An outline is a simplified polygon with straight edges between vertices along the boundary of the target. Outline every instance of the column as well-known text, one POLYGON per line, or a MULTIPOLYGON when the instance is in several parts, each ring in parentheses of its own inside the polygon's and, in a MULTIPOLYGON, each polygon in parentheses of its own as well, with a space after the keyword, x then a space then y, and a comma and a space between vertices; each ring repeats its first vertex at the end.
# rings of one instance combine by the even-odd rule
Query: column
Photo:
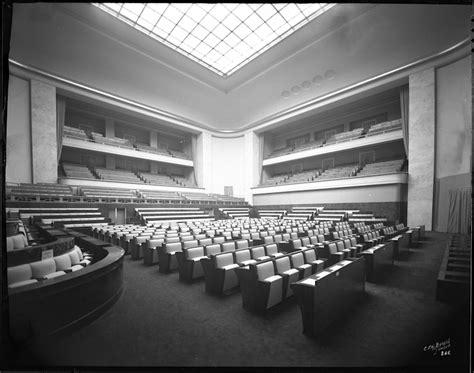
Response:
POLYGON ((106 118, 105 125, 105 137, 115 137, 115 123, 113 119, 111 118, 106 118))
POLYGON ((32 179, 33 183, 57 183, 57 172, 58 164, 57 160, 56 115, 56 87, 32 79, 30 86, 31 100, 31 131, 32 163, 32 179))
POLYGON ((193 160, 194 162, 194 171, 196 180, 198 187, 202 187, 209 190, 212 184, 212 156, 211 152, 212 140, 211 133, 203 132, 196 136, 195 145, 195 156, 193 160))
POLYGON ((251 204, 253 200, 251 188, 255 186, 259 183, 261 173, 263 153, 261 154, 263 150, 263 144, 260 143, 263 141, 263 134, 262 136, 252 131, 250 131, 244 134, 244 168, 245 176, 244 180, 245 200, 251 204))
POLYGON ((149 145, 156 148, 158 147, 158 135, 156 131, 151 130, 149 133, 150 138, 149 139, 149 145))
POLYGON ((409 151, 408 159, 409 163, 407 224, 411 227, 424 224, 427 230, 432 230, 434 174, 435 154, 435 74, 434 67, 414 74, 409 77, 409 151))

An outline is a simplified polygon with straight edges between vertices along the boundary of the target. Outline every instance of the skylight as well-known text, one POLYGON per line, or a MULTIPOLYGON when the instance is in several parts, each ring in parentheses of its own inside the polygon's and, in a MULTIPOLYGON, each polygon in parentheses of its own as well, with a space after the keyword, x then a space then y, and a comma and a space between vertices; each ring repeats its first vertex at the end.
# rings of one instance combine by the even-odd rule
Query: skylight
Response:
POLYGON ((98 7, 171 48, 196 61, 207 68, 222 76, 228 76, 315 18, 336 4, 306 3, 278 3, 274 4, 238 3, 93 3, 98 7))

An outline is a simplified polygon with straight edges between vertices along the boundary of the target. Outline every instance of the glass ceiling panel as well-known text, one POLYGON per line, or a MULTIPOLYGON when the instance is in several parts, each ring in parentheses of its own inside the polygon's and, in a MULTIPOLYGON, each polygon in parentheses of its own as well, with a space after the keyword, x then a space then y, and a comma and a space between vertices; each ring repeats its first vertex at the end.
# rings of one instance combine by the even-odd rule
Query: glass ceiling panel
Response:
POLYGON ((213 4, 205 3, 93 3, 93 5, 103 10, 197 62, 221 76, 228 76, 303 26, 335 5, 328 3, 282 3, 274 4, 264 3, 241 4, 219 3, 213 4))

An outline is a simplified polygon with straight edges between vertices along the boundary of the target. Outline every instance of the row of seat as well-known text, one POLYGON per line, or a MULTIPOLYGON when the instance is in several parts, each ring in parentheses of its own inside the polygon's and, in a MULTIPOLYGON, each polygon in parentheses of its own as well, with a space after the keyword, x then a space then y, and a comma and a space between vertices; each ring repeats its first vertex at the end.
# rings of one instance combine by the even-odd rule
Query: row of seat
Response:
POLYGON ((93 257, 87 253, 83 253, 81 249, 76 245, 70 252, 61 255, 35 262, 9 267, 7 268, 8 286, 10 288, 16 288, 46 280, 52 279, 66 274, 67 273, 77 271, 92 263, 93 257))
POLYGON ((305 150, 318 147, 330 145, 336 142, 354 140, 366 136, 374 135, 379 133, 397 130, 401 129, 402 125, 401 118, 394 120, 376 124, 366 129, 362 128, 357 128, 350 131, 347 131, 334 134, 327 138, 321 138, 310 141, 294 146, 289 146, 276 149, 269 155, 265 158, 271 158, 305 150))

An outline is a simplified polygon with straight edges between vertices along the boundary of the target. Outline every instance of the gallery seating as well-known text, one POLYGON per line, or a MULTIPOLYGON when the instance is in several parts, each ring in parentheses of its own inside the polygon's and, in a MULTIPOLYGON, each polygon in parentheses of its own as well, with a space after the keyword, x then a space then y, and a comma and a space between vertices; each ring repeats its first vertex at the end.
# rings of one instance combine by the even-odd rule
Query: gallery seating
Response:
POLYGON ((99 178, 105 181, 117 182, 130 183, 134 183, 143 184, 143 182, 136 174, 131 171, 127 170, 116 169, 100 168, 96 167, 95 172, 99 178))
POLYGON ((78 164, 68 163, 63 162, 62 164, 64 172, 68 178, 92 179, 96 179, 95 175, 93 174, 89 168, 85 165, 78 164))

